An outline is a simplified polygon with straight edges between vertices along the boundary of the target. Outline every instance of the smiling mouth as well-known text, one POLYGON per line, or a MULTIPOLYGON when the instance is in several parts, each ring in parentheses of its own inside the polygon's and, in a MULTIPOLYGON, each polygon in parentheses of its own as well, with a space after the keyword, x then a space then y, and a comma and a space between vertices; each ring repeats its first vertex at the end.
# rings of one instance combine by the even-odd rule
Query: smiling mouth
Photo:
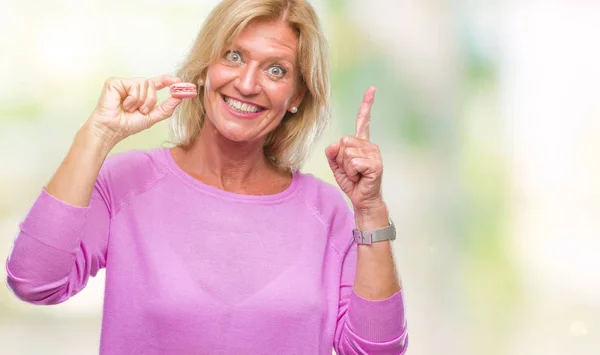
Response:
POLYGON ((228 106, 232 109, 238 112, 243 113, 256 113, 265 110, 265 108, 251 104, 245 103, 239 101, 224 95, 222 95, 223 99, 228 106))

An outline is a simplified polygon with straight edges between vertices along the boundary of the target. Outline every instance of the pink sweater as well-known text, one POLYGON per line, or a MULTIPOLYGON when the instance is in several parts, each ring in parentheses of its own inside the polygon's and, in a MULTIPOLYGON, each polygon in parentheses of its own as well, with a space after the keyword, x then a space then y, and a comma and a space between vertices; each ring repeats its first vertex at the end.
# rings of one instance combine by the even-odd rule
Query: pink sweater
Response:
POLYGON ((382 301, 365 300, 354 293, 352 288, 356 266, 357 251, 351 237, 355 219, 340 190, 308 174, 296 173, 289 188, 275 195, 249 196, 222 191, 197 181, 177 166, 166 147, 148 151, 134 151, 112 155, 105 162, 97 180, 89 208, 68 205, 42 191, 22 223, 7 263, 8 285, 21 300, 37 304, 58 304, 78 293, 101 268, 107 268, 100 352, 107 355, 204 354, 331 354, 333 348, 339 354, 403 354, 408 346, 402 291, 382 301))

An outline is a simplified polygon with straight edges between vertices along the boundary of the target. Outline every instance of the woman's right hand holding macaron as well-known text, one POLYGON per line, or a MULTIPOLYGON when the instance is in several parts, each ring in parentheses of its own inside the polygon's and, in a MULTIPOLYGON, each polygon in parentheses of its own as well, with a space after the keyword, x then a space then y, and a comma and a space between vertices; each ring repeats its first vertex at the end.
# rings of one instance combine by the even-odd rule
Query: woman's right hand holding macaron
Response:
POLYGON ((126 79, 120 78, 110 78, 106 80, 102 92, 95 109, 86 123, 87 128, 98 138, 104 141, 111 147, 131 135, 138 133, 171 116, 176 108, 181 102, 181 98, 174 94, 157 107, 157 91, 182 81, 178 77, 167 75, 162 75, 153 79, 141 78, 126 79))
POLYGON ((77 133, 68 153, 45 189, 47 193, 70 205, 83 207, 88 206, 98 174, 107 156, 117 143, 131 135, 138 133, 171 116, 183 98, 195 97, 195 85, 187 83, 181 83, 181 79, 168 75, 163 75, 152 79, 138 78, 133 79, 111 78, 106 81, 101 95, 93 112, 86 122, 77 133), (171 90, 171 96, 161 104, 157 106, 157 91, 170 86, 177 84, 171 90), (174 90, 176 87, 183 91, 174 90))

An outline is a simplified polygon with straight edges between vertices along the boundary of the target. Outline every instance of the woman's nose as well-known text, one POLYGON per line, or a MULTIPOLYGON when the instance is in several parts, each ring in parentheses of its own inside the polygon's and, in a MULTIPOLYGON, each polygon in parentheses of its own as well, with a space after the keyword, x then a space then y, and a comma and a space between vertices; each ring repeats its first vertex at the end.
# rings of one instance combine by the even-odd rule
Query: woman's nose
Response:
POLYGON ((250 96, 258 94, 260 91, 259 78, 260 72, 258 67, 251 65, 247 65, 241 69, 238 77, 235 81, 235 86, 240 93, 246 96, 250 96))

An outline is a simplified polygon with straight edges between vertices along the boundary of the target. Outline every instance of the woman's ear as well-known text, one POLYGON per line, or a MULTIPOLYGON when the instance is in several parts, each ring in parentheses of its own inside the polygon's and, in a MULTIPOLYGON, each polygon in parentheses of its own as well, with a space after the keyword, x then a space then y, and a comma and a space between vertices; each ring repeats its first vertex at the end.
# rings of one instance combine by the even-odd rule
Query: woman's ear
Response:
POLYGON ((291 108, 295 107, 297 111, 307 91, 307 89, 305 85, 304 84, 300 84, 298 89, 293 99, 292 99, 290 107, 287 109, 291 111, 291 108))

